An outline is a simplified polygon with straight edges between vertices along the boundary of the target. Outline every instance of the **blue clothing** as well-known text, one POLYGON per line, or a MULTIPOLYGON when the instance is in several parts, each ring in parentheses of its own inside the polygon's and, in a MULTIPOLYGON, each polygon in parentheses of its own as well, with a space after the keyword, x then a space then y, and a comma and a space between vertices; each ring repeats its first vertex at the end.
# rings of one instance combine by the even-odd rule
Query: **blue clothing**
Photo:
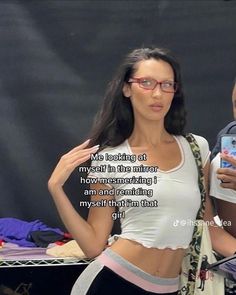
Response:
POLYGON ((51 230, 59 234, 63 235, 63 232, 59 229, 55 228, 51 228, 46 225, 42 222, 38 220, 37 220, 30 222, 23 221, 15 218, 0 218, 0 239, 4 240, 4 241, 13 243, 17 244, 21 246, 30 247, 36 247, 36 244, 32 241, 30 233, 36 231, 46 231, 51 230))

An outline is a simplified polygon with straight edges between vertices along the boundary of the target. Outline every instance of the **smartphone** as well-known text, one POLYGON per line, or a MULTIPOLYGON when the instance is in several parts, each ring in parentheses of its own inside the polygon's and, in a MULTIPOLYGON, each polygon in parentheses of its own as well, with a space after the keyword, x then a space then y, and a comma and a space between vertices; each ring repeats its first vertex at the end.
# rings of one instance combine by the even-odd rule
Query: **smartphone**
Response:
MULTIPOLYGON (((227 135, 223 135, 221 138, 221 153, 228 154, 226 155, 232 156, 236 158, 236 134, 229 134, 227 135)), ((228 162, 222 159, 221 160, 221 165, 220 163, 221 168, 227 168, 236 169, 236 167, 234 166, 228 162)))

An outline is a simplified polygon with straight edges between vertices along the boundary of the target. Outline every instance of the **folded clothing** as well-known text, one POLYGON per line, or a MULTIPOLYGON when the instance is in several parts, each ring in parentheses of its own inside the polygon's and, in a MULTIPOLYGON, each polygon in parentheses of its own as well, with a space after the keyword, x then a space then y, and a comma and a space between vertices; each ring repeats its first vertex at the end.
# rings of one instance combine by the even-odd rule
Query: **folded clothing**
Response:
POLYGON ((65 236, 51 230, 46 230, 48 231, 33 231, 29 233, 31 240, 32 241, 39 247, 45 247, 45 248, 51 243, 59 241, 65 241, 65 236))
POLYGON ((56 228, 51 228, 42 222, 38 220, 37 220, 30 222, 23 221, 15 218, 0 218, 0 239, 9 242, 17 244, 21 246, 30 247, 36 247, 37 245, 33 242, 32 237, 32 232, 37 231, 52 231, 62 236, 64 236, 64 234, 60 229, 56 228))
POLYGON ((74 239, 61 246, 55 246, 51 248, 46 250, 46 254, 56 257, 72 257, 81 258, 81 259, 86 257, 82 250, 74 239))

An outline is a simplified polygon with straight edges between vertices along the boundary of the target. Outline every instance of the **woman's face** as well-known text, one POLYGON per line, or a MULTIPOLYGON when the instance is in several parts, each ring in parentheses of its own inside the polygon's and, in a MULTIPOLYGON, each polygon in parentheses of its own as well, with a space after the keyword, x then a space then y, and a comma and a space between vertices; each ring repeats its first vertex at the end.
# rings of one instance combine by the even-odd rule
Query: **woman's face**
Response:
MULTIPOLYGON (((174 95, 174 93, 165 92, 161 89, 160 84, 156 85, 155 89, 151 90, 148 90, 140 87, 138 83, 125 83, 123 90, 124 96, 130 99, 133 109, 135 121, 139 120, 158 121, 163 121, 164 123, 164 118, 168 111, 171 105, 174 95)), ((150 60, 144 60, 138 63, 136 67, 137 69, 131 78, 138 78, 143 77, 150 78, 154 79, 159 82, 167 81, 174 82, 174 73, 172 67, 166 62, 162 60, 148 59, 150 60)))

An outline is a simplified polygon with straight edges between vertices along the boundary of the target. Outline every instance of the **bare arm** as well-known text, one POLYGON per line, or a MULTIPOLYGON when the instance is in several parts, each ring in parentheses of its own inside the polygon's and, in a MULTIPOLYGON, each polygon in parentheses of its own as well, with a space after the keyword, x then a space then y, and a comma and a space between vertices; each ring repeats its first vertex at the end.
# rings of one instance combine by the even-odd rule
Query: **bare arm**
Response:
MULTIPOLYGON (((75 209, 68 198, 63 189, 64 184, 74 169, 82 163, 90 158, 91 153, 97 152, 97 147, 86 149, 84 148, 89 144, 86 142, 75 148, 61 158, 51 176, 48 182, 48 188, 52 196, 60 216, 64 224, 75 240, 76 240, 87 257, 94 257, 101 253, 105 245, 113 224, 111 215, 114 210, 114 207, 94 208, 90 208, 89 216, 87 222, 82 218, 75 209)), ((92 189, 101 189, 106 187, 98 184, 91 186, 92 189)), ((103 199, 111 199, 111 196, 102 196, 103 199)), ((92 200, 98 200, 99 196, 93 196, 92 200)))
POLYGON ((214 220, 214 217, 212 205, 208 192, 208 184, 209 166, 209 162, 205 165, 204 169, 204 173, 206 192, 206 205, 204 219, 206 222, 207 220, 210 225, 209 226, 209 230, 211 238, 213 249, 217 252, 224 256, 230 256, 234 254, 236 250, 236 239, 228 233, 222 228, 217 225, 214 220))

